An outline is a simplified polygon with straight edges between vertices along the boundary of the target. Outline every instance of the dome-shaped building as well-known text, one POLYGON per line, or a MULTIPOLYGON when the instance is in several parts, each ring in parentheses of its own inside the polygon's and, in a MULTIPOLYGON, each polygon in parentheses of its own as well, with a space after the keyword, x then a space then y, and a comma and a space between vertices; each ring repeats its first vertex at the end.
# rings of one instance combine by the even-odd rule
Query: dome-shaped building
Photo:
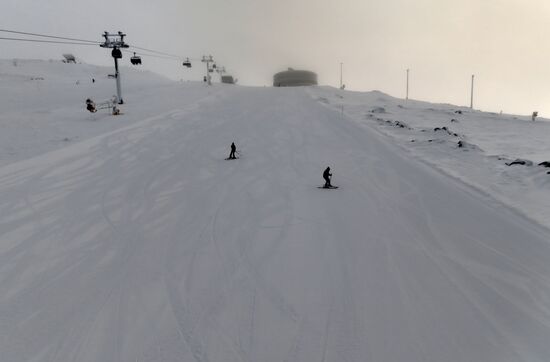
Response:
POLYGON ((295 70, 289 67, 288 70, 277 73, 274 75, 273 86, 276 87, 302 86, 306 86, 317 85, 317 74, 313 72, 304 70, 295 70))

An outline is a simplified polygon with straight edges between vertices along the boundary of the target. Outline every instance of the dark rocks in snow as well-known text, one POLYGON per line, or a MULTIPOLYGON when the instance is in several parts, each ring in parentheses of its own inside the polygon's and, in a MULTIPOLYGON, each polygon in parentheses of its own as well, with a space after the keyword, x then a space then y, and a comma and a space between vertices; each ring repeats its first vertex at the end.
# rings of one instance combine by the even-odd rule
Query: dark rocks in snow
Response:
POLYGON ((546 168, 550 167, 550 161, 544 161, 538 164, 539 166, 548 167, 546 168))
POLYGON ((377 120, 381 123, 385 122, 388 125, 394 126, 395 127, 402 128, 410 130, 412 130, 413 129, 403 122, 399 121, 386 120, 377 118, 377 120))
POLYGON ((386 111, 384 107, 376 107, 371 110, 371 113, 386 113, 386 111))
POLYGON ((453 113, 458 114, 462 114, 462 110, 457 110, 453 113))
POLYGON ((459 140, 457 143, 457 147, 462 149, 464 151, 474 150, 478 151, 482 151, 477 145, 471 144, 463 140, 459 140))
POLYGON ((453 119, 450 120, 451 123, 455 123, 459 121, 458 120, 453 118, 453 119))
POLYGON ((533 162, 529 160, 521 159, 517 159, 513 161, 505 164, 508 166, 517 165, 533 166, 533 162))
POLYGON ((449 135, 451 135, 456 137, 460 136, 456 133, 451 132, 448 128, 444 126, 445 127, 438 127, 434 128, 434 132, 443 131, 444 131, 449 135))

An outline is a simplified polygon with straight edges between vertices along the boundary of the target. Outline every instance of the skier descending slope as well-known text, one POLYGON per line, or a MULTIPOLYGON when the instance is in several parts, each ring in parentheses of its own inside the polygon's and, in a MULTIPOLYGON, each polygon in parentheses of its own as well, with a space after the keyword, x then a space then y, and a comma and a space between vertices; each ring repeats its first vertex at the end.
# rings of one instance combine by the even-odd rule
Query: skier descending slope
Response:
POLYGON ((325 181, 325 185, 321 188, 330 189, 335 189, 339 187, 337 186, 332 186, 331 183, 331 178, 332 174, 330 172, 330 167, 327 167, 323 173, 323 177, 325 181))
POLYGON ((229 157, 225 160, 236 159, 238 158, 235 155, 236 151, 236 147, 234 143, 235 142, 232 142, 231 147, 231 151, 229 157))

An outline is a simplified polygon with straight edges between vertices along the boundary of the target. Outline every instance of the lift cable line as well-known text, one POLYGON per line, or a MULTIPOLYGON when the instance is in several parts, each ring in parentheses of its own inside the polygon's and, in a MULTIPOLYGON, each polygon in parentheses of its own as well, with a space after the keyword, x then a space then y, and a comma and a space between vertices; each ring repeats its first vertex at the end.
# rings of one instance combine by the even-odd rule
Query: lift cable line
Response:
MULTIPOLYGON (((153 54, 141 53, 141 52, 136 54, 139 56, 146 57, 150 57, 162 59, 171 60, 177 60, 179 61, 181 59, 171 58, 173 57, 162 56, 153 54)), ((128 54, 132 54, 137 53, 129 50, 127 50, 121 49, 121 51, 128 54)), ((132 48, 132 46, 129 47, 132 48)))
MULTIPOLYGON (((32 36, 56 39, 73 41, 94 44, 98 45, 102 42, 96 41, 83 39, 70 37, 58 36, 43 34, 39 33, 27 32, 12 30, 4 29, 0 29, 0 32, 2 32, 32 36)), ((149 52, 172 57, 181 60, 187 59, 187 57, 177 55, 155 50, 137 46, 129 45, 132 49, 133 48, 149 52)), ((9 40, 16 38, 2 38, 9 40)), ((30 40, 23 40, 26 41, 32 41, 30 40)), ((79 42, 78 45, 82 45, 79 42)))
POLYGON ((0 32, 10 33, 17 34, 33 36, 40 37, 51 38, 55 39, 66 40, 82 42, 96 44, 100 44, 100 42, 96 41, 82 39, 65 37, 48 35, 35 33, 17 31, 4 29, 0 29, 0 32))
MULTIPOLYGON (((174 60, 179 61, 180 61, 187 58, 185 57, 179 57, 162 55, 158 53, 149 53, 146 51, 137 52, 137 53, 145 56, 157 57, 158 58, 174 60)), ((135 47, 130 45, 129 47, 130 49, 139 50, 139 48, 135 47)))
MULTIPOLYGON (((186 62, 191 60, 195 61, 199 61, 202 59, 198 58, 191 58, 179 55, 172 54, 154 50, 136 46, 129 44, 129 48, 131 48, 141 50, 147 52, 152 53, 157 57, 162 56, 166 59, 173 59, 181 61, 186 61, 186 62)), ((146 54, 142 53, 142 55, 154 56, 152 54, 146 54)))
MULTIPOLYGON (((86 43, 63 41, 46 40, 38 39, 15 38, 7 37, 0 37, 0 40, 14 41, 29 42, 37 43, 56 44, 78 45, 87 46, 96 46, 101 43, 92 44, 94 43, 86 43)), ((194 58, 182 57, 171 57, 158 55, 154 54, 140 53, 140 55, 147 57, 152 57, 161 59, 181 61, 187 62, 194 58)), ((126 50, 122 51, 126 53, 133 54, 133 52, 126 50)))
MULTIPOLYGON (((31 32, 27 32, 5 29, 0 29, 0 32, 10 33, 24 35, 47 38, 71 41, 75 42, 57 42, 38 39, 17 38, 1 37, 0 36, 0 40, 9 40, 18 41, 51 43, 58 44, 83 45, 96 45, 103 44, 99 41, 95 41, 71 37, 57 36, 44 34, 31 32)), ((128 44, 130 48, 132 48, 159 55, 167 56, 165 59, 174 59, 180 61, 185 61, 190 59, 200 61, 200 58, 191 58, 183 56, 137 46, 132 45, 128 44)), ((154 55, 148 54, 146 56, 152 56, 154 55)))
MULTIPOLYGON (((191 60, 196 61, 201 61, 201 58, 192 58, 151 49, 125 43, 122 40, 125 35, 120 32, 117 34, 110 34, 107 32, 103 35, 105 38, 105 42, 69 37, 21 31, 6 29, 0 29, 0 33, 9 33, 56 40, 37 39, 5 37, 0 37, 0 40, 40 43, 75 45, 99 46, 113 49, 112 55, 115 59, 115 68, 118 68, 118 64, 117 60, 122 57, 122 52, 128 52, 123 48, 131 48, 144 51, 137 56, 134 52, 134 63, 141 56, 152 57, 162 59, 181 61, 184 67, 191 68, 191 60), (116 40, 120 41, 120 44, 116 45, 116 40)), ((120 75, 117 70, 117 88, 120 105, 123 103, 120 94, 120 75)), ((216 68, 214 63, 210 69, 208 61, 207 66, 207 77, 210 78, 209 72, 213 72, 216 68)))
POLYGON ((19 38, 1 37, 0 36, 0 40, 16 41, 29 42, 42 43, 59 44, 80 45, 93 46, 97 46, 98 44, 87 43, 71 42, 54 41, 50 40, 30 39, 19 38))
POLYGON ((185 59, 185 57, 168 53, 158 51, 136 46, 129 44, 129 47, 140 50, 158 54, 162 55, 176 58, 181 59, 185 59))

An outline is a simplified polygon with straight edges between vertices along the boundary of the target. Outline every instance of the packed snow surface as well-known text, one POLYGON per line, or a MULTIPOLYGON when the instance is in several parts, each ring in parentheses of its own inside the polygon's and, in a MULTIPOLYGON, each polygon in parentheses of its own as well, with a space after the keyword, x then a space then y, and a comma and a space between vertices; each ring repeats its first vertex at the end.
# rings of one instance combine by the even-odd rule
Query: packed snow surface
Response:
MULTIPOLYGON (((50 89, 29 94, 21 108, 6 106, 0 115, 3 139, 13 147, 13 154, 1 158, 0 174, 0 348, 2 361, 151 361, 240 361, 408 361, 547 361, 550 351, 550 232, 486 193, 431 167, 381 132, 381 126, 363 116, 362 104, 337 106, 349 93, 325 88, 255 88, 170 82, 129 70, 122 116, 86 113, 83 101, 92 91, 109 98, 113 81, 101 93, 96 83, 51 85, 52 89, 66 93, 68 101, 50 89), (331 166, 336 190, 318 190, 325 167, 331 166), (240 154, 237 160, 224 161, 233 140, 240 154), (33 116, 19 124, 11 118, 20 114, 33 116), (49 142, 53 136, 70 141, 49 142)), ((10 88, 1 88, 3 103, 10 91, 23 92, 15 80, 10 88)), ((82 66, 75 77, 102 69, 82 66)), ((51 66, 34 64, 42 73, 51 74, 51 66)))

